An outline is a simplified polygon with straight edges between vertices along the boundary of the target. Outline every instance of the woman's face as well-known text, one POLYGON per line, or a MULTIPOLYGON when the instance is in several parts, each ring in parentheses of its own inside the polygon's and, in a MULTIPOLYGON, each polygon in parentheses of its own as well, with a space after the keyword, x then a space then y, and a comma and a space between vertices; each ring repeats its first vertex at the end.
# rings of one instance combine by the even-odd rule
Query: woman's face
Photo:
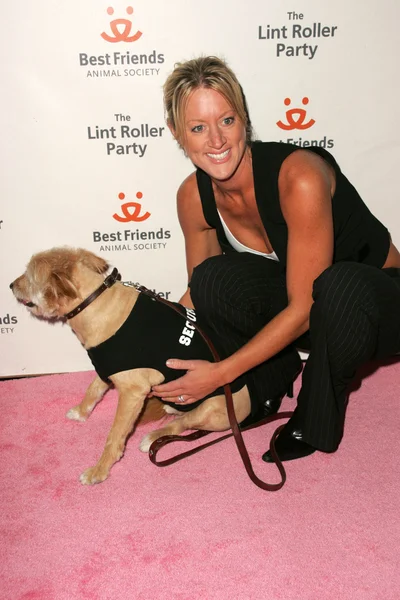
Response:
POLYGON ((244 124, 240 121, 236 113, 220 93, 208 88, 198 88, 188 97, 184 118, 184 138, 181 143, 185 151, 194 164, 199 167, 215 180, 222 181, 229 179, 236 171, 243 157, 246 147, 246 132, 244 124))

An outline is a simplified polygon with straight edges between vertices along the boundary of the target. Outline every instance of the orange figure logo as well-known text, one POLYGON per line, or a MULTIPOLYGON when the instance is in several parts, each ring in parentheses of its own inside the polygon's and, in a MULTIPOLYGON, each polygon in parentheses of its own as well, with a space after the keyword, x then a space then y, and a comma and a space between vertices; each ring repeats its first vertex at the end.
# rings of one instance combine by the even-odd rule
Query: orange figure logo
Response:
MULTIPOLYGON (((102 38, 107 41, 112 43, 123 42, 133 42, 138 40, 142 36, 142 32, 137 31, 134 35, 130 36, 132 26, 132 22, 127 19, 115 19, 109 23, 114 37, 111 36, 104 32, 101 35, 102 38), (117 28, 121 26, 121 30, 117 28)), ((133 12, 133 8, 128 6, 126 11, 130 16, 133 12)), ((107 10, 108 15, 113 15, 114 10, 111 6, 107 10)))
MULTIPOLYGON (((315 123, 315 119, 310 119, 307 123, 303 123, 306 117, 306 110, 301 108, 293 108, 286 111, 287 123, 283 123, 281 120, 276 123, 281 129, 288 130, 298 129, 303 130, 310 128, 315 123)), ((302 105, 308 105, 309 99, 305 96, 302 100, 302 105)), ((291 102, 291 98, 286 98, 283 103, 287 106, 289 106, 291 102)))
MULTIPOLYGON (((131 221, 140 222, 148 219, 151 215, 148 211, 142 215, 140 215, 141 208, 141 204, 134 202, 127 202, 121 206, 122 211, 124 216, 119 216, 116 212, 113 216, 114 219, 120 222, 127 222, 131 221), (132 212, 128 211, 133 208, 132 212)), ((140 199, 144 196, 140 191, 136 193, 136 198, 140 199)), ((125 200, 125 194, 121 192, 118 196, 121 200, 125 200)))

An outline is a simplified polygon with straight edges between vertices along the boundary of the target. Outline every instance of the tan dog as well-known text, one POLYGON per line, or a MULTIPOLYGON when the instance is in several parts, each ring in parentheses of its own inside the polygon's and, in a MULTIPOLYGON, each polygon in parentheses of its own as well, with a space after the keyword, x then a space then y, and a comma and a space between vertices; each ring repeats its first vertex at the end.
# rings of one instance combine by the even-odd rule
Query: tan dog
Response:
MULTIPOLYGON (((33 315, 47 319, 61 319, 86 299, 105 282, 104 275, 110 266, 106 261, 86 250, 67 248, 56 248, 37 254, 31 258, 24 274, 15 280, 10 286, 16 298, 27 306, 33 315)), ((152 387, 164 381, 164 375, 149 363, 148 367, 123 370, 110 376, 107 383, 97 376, 88 389, 82 402, 67 412, 67 418, 85 422, 112 383, 118 391, 118 404, 116 414, 102 454, 97 464, 83 472, 80 479, 83 484, 92 484, 104 481, 108 476, 112 465, 122 457, 127 438, 142 414, 152 387)), ((140 293, 134 288, 116 282, 77 314, 68 320, 69 324, 86 350, 93 349, 114 336, 131 314, 140 293)), ((223 431, 230 427, 223 394, 208 399, 189 412, 182 413, 168 405, 164 405, 165 412, 178 415, 163 427, 146 435, 140 443, 140 449, 147 453, 153 441, 164 435, 178 435, 188 429, 223 431)), ((250 413, 250 402, 247 386, 233 394, 235 411, 238 422, 242 422, 250 413)))

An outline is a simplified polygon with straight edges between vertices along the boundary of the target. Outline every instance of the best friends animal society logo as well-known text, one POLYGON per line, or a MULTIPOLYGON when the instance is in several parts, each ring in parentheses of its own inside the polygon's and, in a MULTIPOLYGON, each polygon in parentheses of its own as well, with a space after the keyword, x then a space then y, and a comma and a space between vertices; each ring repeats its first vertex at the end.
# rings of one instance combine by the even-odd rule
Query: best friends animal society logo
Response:
POLYGON ((132 77, 138 78, 156 76, 160 74, 160 67, 165 61, 164 53, 160 52, 156 49, 147 47, 145 41, 146 37, 140 26, 134 24, 138 21, 133 17, 134 11, 133 6, 128 6, 125 10, 127 17, 116 14, 115 8, 110 6, 105 11, 112 19, 105 23, 104 30, 98 34, 106 44, 116 48, 118 44, 122 44, 121 49, 109 50, 106 46, 104 53, 96 54, 87 51, 79 53, 79 66, 85 70, 87 78, 132 77), (140 49, 137 53, 131 50, 131 44, 141 43, 140 49))
POLYGON ((151 220, 152 213, 144 207, 143 199, 144 193, 139 190, 136 194, 136 201, 127 198, 124 192, 118 193, 118 198, 121 202, 119 209, 112 214, 113 220, 122 225, 123 229, 114 229, 111 231, 103 231, 97 230, 92 232, 92 242, 99 245, 98 252, 139 251, 159 251, 165 250, 168 242, 171 238, 171 231, 163 226, 147 229, 148 221, 151 220), (140 225, 146 221, 146 229, 142 229, 140 225))
MULTIPOLYGON (((276 123, 277 127, 282 130, 293 134, 297 131, 306 131, 312 128, 316 122, 314 118, 309 116, 305 107, 309 104, 309 98, 304 96, 301 102, 303 107, 296 105, 292 106, 292 100, 289 96, 284 99, 284 104, 287 108, 284 118, 280 118, 276 123)), ((300 147, 317 146, 325 148, 332 148, 334 145, 334 140, 330 138, 329 140, 326 135, 319 139, 305 139, 302 137, 289 137, 285 140, 281 139, 280 141, 297 145, 300 147)))
MULTIPOLYGON (((119 18, 111 21, 110 23, 110 27, 112 34, 112 36, 105 32, 102 33, 101 36, 104 40, 113 43, 117 43, 122 41, 127 42, 133 42, 138 40, 142 36, 142 32, 138 31, 133 35, 131 35, 132 26, 132 22, 128 19, 119 18)), ((128 15, 133 15, 133 9, 130 5, 126 10, 128 15)), ((113 7, 109 7, 106 12, 110 15, 114 15, 114 11, 113 7)))

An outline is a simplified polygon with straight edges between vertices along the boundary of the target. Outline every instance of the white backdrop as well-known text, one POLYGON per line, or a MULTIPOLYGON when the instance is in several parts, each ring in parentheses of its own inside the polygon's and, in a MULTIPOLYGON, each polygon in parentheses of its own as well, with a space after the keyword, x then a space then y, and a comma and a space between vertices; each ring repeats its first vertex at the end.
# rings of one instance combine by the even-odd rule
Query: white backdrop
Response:
POLYGON ((246 93, 252 120, 258 139, 296 141, 301 147, 314 142, 330 150, 373 212, 390 228, 395 243, 400 244, 400 226, 396 178, 400 156, 398 117, 398 25, 400 6, 397 0, 367 0, 357 7, 346 0, 327 3, 320 0, 260 0, 220 2, 213 0, 136 0, 131 3, 112 0, 112 5, 101 0, 39 0, 29 3, 1 3, 2 41, 1 145, 2 151, 0 238, 2 265, 0 277, 0 376, 87 370, 92 366, 67 326, 45 324, 35 320, 13 298, 8 284, 22 272, 32 253, 58 245, 81 246, 102 255, 121 271, 124 279, 139 281, 177 301, 186 286, 184 248, 175 208, 175 192, 181 181, 192 169, 166 128, 162 103, 162 85, 176 62, 209 53, 225 58, 236 73, 246 93))

